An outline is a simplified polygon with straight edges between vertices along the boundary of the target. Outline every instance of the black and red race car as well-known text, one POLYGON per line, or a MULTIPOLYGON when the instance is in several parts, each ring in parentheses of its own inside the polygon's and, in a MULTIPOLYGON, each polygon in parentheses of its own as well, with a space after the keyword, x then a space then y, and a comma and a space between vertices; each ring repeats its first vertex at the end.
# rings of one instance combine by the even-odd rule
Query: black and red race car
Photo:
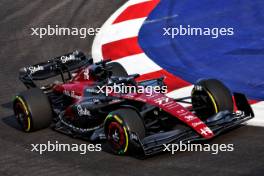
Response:
POLYGON ((15 97, 13 104, 15 116, 24 131, 30 132, 46 128, 50 126, 56 130, 75 137, 81 137, 90 141, 103 140, 107 140, 113 152, 117 154, 123 154, 130 153, 136 156, 149 156, 163 151, 164 144, 168 144, 201 140, 210 139, 224 132, 233 128, 254 117, 254 114, 245 96, 240 93, 231 93, 227 87, 219 81, 214 79, 209 79, 199 80, 195 85, 190 96, 174 99, 167 96, 163 93, 154 92, 150 95, 145 92, 119 93, 112 93, 108 95, 101 91, 99 91, 100 87, 112 86, 114 84, 119 86, 150 87, 160 87, 165 86, 162 78, 158 78, 150 80, 136 81, 136 78, 140 75, 128 75, 126 71, 119 63, 104 61, 93 63, 93 59, 87 57, 82 53, 77 51, 50 60, 46 62, 22 68, 19 73, 19 78, 28 89, 15 97), (41 83, 46 85, 38 86, 39 82, 42 82, 50 78, 56 80, 51 83, 41 83), (183 107, 180 103, 182 102, 191 104, 188 108, 183 107), (61 82, 57 81, 57 76, 61 76, 61 82))

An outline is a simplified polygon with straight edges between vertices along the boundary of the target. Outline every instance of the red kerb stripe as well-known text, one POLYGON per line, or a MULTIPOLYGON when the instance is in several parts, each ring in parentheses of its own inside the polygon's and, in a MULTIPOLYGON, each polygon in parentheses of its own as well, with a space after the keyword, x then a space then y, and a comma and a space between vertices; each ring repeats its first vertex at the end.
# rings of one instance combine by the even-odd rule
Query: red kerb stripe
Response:
POLYGON ((128 38, 112 42, 102 45, 102 51, 104 59, 109 59, 113 60, 121 58, 132 55, 139 54, 143 52, 138 43, 138 38, 136 37, 131 37, 133 38, 128 38))
POLYGON ((258 103, 260 101, 256 100, 251 100, 253 99, 249 100, 248 99, 249 104, 252 104, 250 105, 258 103))
POLYGON ((171 74, 165 70, 161 70, 159 71, 153 72, 146 74, 145 74, 141 76, 137 79, 138 81, 143 80, 141 81, 156 78, 158 78, 163 76, 165 77, 164 81, 165 83, 168 87, 168 92, 172 91, 176 89, 182 88, 188 86, 192 85, 191 84, 187 82, 182 79, 171 74))
POLYGON ((153 1, 149 1, 140 3, 133 5, 130 6, 125 9, 116 19, 113 23, 113 24, 121 22, 128 20, 140 18, 145 17, 147 17, 149 14, 155 7, 159 2, 161 0, 151 0, 153 1))

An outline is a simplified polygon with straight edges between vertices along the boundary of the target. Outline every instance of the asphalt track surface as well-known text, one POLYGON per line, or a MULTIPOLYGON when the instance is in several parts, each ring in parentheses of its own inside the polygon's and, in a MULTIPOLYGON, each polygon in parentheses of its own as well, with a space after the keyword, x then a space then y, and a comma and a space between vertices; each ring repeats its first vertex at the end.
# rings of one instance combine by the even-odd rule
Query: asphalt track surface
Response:
POLYGON ((48 152, 42 155, 35 152, 31 152, 31 144, 43 143, 59 141, 59 143, 75 143, 80 144, 88 142, 78 139, 72 138, 48 129, 32 133, 24 133, 20 131, 13 115, 11 101, 15 94, 20 91, 25 89, 23 85, 17 80, 17 70, 24 66, 51 58, 78 49, 83 51, 88 55, 92 44, 93 37, 88 37, 85 39, 81 39, 76 36, 68 37, 57 36, 40 39, 36 36, 31 36, 31 27, 39 27, 51 24, 56 24, 67 27, 100 27, 103 23, 124 1, 82 0, 77 0, 73 1, 67 0, 54 1, 50 0, 36 0, 2 1, 0 3, 0 51, 1 55, 0 64, 0 102, 0 113, 1 117, 0 126, 0 175, 40 175, 111 175, 216 175, 263 175, 264 171, 264 128, 259 127, 243 126, 233 131, 223 135, 210 142, 211 143, 226 144, 233 143, 235 150, 232 152, 221 152, 217 155, 213 155, 207 152, 181 152, 174 155, 166 153, 144 160, 140 160, 127 156, 115 156, 105 151, 99 152, 90 152, 82 156, 77 152, 48 152))

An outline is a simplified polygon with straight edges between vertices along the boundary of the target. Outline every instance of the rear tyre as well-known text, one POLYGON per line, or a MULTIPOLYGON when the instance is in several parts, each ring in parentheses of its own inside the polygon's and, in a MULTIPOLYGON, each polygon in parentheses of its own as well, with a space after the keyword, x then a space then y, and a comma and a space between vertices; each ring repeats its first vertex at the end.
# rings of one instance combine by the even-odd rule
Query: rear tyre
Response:
POLYGON ((36 88, 32 88, 23 92, 16 96, 14 101, 13 103, 13 107, 16 118, 18 122, 22 128, 23 131, 28 132, 39 130, 47 127, 51 124, 52 118, 52 109, 51 109, 49 101, 47 97, 40 89, 36 88))
POLYGON ((192 106, 196 113, 196 115, 203 119, 205 119, 221 111, 223 111, 227 110, 231 112, 233 112, 233 102, 232 95, 230 91, 223 83, 218 80, 214 79, 208 79, 204 80, 201 80, 197 82, 192 91, 192 106))
POLYGON ((124 77, 128 76, 128 74, 124 67, 119 63, 117 62, 110 62, 112 63, 108 63, 107 65, 112 67, 111 72, 112 70, 112 76, 124 77))
POLYGON ((129 149, 134 149, 133 147, 131 136, 137 136, 138 140, 144 139, 145 135, 145 128, 142 120, 139 115, 135 110, 127 108, 123 108, 125 109, 120 109, 112 112, 109 114, 105 120, 104 125, 104 129, 107 140, 113 153, 121 155, 128 153, 129 149))

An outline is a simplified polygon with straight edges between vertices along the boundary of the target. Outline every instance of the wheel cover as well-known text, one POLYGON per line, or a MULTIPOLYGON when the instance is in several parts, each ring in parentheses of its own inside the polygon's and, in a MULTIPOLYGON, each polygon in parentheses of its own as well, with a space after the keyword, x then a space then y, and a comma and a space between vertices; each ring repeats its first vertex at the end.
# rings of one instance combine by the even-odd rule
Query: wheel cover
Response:
POLYGON ((115 148, 118 150, 122 149, 124 147, 125 143, 125 136, 123 127, 118 123, 116 122, 111 122, 109 125, 108 133, 108 137, 111 143, 114 147, 115 148))
POLYGON ((128 134, 126 128, 123 124, 122 120, 116 115, 113 116, 109 114, 105 121, 106 127, 106 135, 109 143, 113 150, 118 154, 123 154, 127 152, 129 140, 128 138, 128 134))
POLYGON ((17 119, 19 124, 20 124, 23 129, 24 130, 28 132, 30 130, 31 126, 29 113, 25 106, 25 104, 20 101, 18 101, 15 105, 15 115, 17 119))
POLYGON ((216 102, 214 98, 210 92, 206 90, 195 91, 195 89, 192 93, 192 98, 193 108, 198 110, 195 110, 197 114, 199 117, 206 118, 217 113, 218 113, 218 107, 216 102), (204 108, 201 108, 202 107, 204 108))

